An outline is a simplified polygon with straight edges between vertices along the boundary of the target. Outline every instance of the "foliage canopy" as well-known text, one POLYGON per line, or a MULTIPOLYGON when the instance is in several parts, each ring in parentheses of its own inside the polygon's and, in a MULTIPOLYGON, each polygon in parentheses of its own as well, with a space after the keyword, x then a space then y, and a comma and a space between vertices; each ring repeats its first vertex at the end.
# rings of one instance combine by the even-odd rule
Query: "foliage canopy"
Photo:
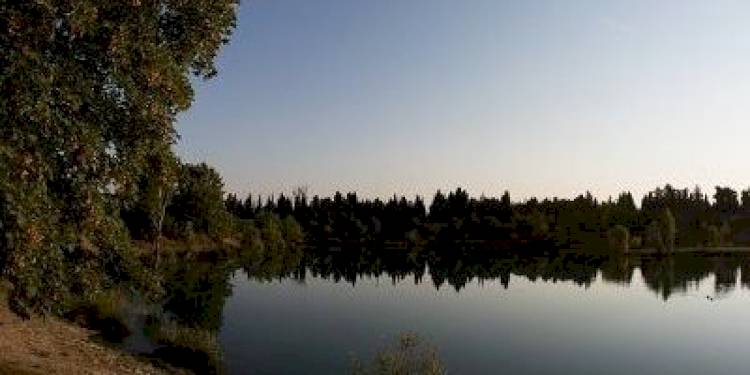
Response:
POLYGON ((133 257, 129 250, 127 234, 117 212, 121 202, 136 190, 139 177, 154 158, 169 157, 176 134, 174 126, 176 114, 189 107, 192 99, 191 74, 206 78, 216 73, 213 61, 221 45, 226 42, 235 23, 236 0, 132 0, 108 1, 84 0, 40 0, 34 1, 5 2, 0 9, 0 90, 4 93, 0 98, 0 225, 4 234, 0 241, 0 267, 14 285, 11 298, 17 312, 60 311, 77 296, 94 293, 120 280, 131 278, 133 257))

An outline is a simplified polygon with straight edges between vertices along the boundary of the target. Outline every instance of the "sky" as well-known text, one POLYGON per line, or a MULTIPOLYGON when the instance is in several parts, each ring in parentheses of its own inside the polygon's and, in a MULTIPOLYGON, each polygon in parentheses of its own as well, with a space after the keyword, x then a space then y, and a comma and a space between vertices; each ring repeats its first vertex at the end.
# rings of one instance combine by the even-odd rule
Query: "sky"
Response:
POLYGON ((742 189, 750 183, 750 1, 510 1, 488 0, 246 0, 240 4, 237 28, 217 59, 218 76, 208 81, 197 81, 193 106, 178 118, 178 153, 185 161, 210 163, 223 175, 226 190, 240 195, 282 193, 303 185, 311 195, 353 191, 364 197, 415 196, 432 197, 435 191, 464 187, 473 195, 499 195, 507 189, 515 201, 533 197, 573 197, 588 190, 601 199, 628 190, 638 196, 667 183, 680 187, 700 186, 711 192, 716 184, 742 189))

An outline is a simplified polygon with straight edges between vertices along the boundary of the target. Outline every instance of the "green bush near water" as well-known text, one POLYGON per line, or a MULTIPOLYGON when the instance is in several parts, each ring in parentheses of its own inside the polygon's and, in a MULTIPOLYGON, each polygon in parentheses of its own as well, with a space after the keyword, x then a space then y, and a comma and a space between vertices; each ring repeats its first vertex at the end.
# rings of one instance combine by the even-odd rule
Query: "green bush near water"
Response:
POLYGON ((206 374, 223 372, 221 347, 218 340, 217 332, 205 329, 184 326, 167 319, 163 318, 151 324, 150 331, 150 338, 155 342, 164 346, 156 351, 155 356, 175 366, 191 369, 197 373, 206 374))

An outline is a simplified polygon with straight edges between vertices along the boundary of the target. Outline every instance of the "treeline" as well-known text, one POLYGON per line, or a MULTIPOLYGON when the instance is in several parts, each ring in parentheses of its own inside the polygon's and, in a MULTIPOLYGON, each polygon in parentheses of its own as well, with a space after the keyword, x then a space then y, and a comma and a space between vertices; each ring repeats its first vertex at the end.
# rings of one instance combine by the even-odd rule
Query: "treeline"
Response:
POLYGON ((394 196, 387 200, 359 198, 355 193, 337 193, 332 197, 308 197, 303 189, 297 189, 291 196, 281 195, 264 199, 250 195, 243 200, 230 193, 225 200, 226 209, 234 216, 246 220, 252 220, 260 215, 271 213, 281 218, 294 218, 306 233, 307 240, 317 245, 347 245, 364 243, 418 245, 433 241, 477 242, 492 248, 519 249, 524 247, 545 248, 622 248, 653 247, 666 252, 678 247, 697 246, 703 247, 750 243, 750 189, 738 193, 729 187, 716 187, 712 199, 697 187, 693 189, 678 189, 668 185, 645 194, 638 207, 630 192, 621 193, 617 198, 600 201, 587 192, 573 199, 549 198, 542 200, 534 198, 521 202, 513 202, 508 191, 500 197, 472 197, 461 187, 447 194, 437 191, 428 207, 422 197, 411 199, 394 196))
POLYGON ((227 211, 224 199, 224 185, 221 177, 215 169, 204 163, 193 164, 181 162, 175 158, 172 167, 171 180, 166 183, 147 174, 140 177, 138 190, 128 199, 122 202, 119 212, 127 228, 131 238, 149 242, 157 246, 162 238, 176 241, 178 246, 186 246, 194 242, 200 242, 212 247, 218 247, 227 242, 237 246, 267 247, 271 250, 289 247, 304 240, 302 230, 291 215, 280 215, 271 210, 255 211, 251 218, 244 219, 227 211))

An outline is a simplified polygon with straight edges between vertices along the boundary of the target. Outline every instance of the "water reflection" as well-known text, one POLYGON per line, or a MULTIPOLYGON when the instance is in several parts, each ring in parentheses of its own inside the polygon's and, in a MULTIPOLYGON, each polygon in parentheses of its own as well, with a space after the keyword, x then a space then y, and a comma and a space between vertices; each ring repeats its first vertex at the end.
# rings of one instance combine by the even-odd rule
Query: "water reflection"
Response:
MULTIPOLYGON (((610 256, 599 254, 540 252, 533 254, 513 254, 479 250, 432 247, 424 249, 316 248, 247 252, 240 256, 202 262, 173 261, 164 271, 167 293, 162 306, 171 319, 184 326, 222 333, 221 343, 231 370, 245 369, 248 353, 254 353, 256 360, 267 358, 268 373, 291 371, 297 373, 316 363, 329 371, 328 364, 346 362, 332 353, 346 354, 356 342, 366 342, 390 327, 420 328, 430 334, 445 334, 441 345, 450 346, 453 337, 463 331, 465 340, 481 336, 476 327, 494 327, 494 334, 509 335, 517 324, 520 328, 517 334, 505 337, 510 349, 523 353, 534 353, 545 345, 534 328, 541 324, 549 329, 565 331, 565 339, 587 350, 600 347, 612 327, 644 327, 643 336, 661 324, 685 323, 641 303, 622 300, 618 290, 629 286, 668 301, 677 294, 697 294, 705 301, 720 298, 738 287, 738 283, 750 287, 750 257, 742 254, 679 254, 668 256, 610 256), (491 298, 473 299, 479 289, 494 289, 506 296, 515 296, 516 305, 496 302, 491 298), (588 302, 572 298, 568 291, 579 289, 598 301, 579 309, 578 304, 588 302), (389 280, 396 288, 386 288, 394 294, 377 294, 372 287, 381 280, 389 280), (578 332, 587 332, 602 325, 602 336, 582 337, 578 332), (290 355, 304 356, 297 368, 282 358, 290 355), (619 311, 626 307, 631 310, 628 316, 609 315, 611 309, 619 311), (305 346, 303 337, 318 337, 317 345, 305 346), (456 303, 451 294, 474 303, 456 303), (545 312, 563 309, 559 318, 545 312), (412 310, 417 311, 418 321, 409 317, 412 310), (564 283, 562 288, 552 288, 552 283, 564 283), (354 331, 358 336, 350 341, 345 341, 354 331), (609 320, 613 316, 622 321, 616 324, 609 320), (307 285, 300 289, 289 281, 307 285), (540 288, 523 289, 533 283, 540 288), (454 319, 461 314, 468 314, 465 319, 454 319), (347 335, 334 335, 340 330, 346 331, 347 335), (408 288, 411 282, 421 287, 408 288), (601 288, 604 283, 616 288, 601 288), (492 309, 505 313, 488 313, 492 309), (441 293, 428 293, 439 288, 441 293)), ((707 311, 692 305, 694 310, 684 309, 680 312, 698 318, 707 311)), ((452 363, 461 368, 468 365, 455 358, 452 363)), ((468 354, 453 347, 455 353, 460 357, 468 354)), ((625 329, 612 337, 628 336, 625 329)), ((629 340, 637 341, 642 336, 634 335, 629 340)), ((495 338, 487 338, 488 346, 495 338)), ((640 344, 624 348, 640 348, 640 344)), ((501 348, 492 346, 493 353, 501 348)))
POLYGON ((221 328, 222 311, 227 297, 231 295, 230 275, 239 268, 249 279, 263 282, 272 280, 291 279, 302 283, 309 277, 356 284, 360 278, 388 277, 393 284, 411 277, 417 285, 428 281, 436 288, 450 287, 460 292, 468 283, 498 280, 507 290, 512 275, 524 277, 531 281, 556 282, 569 281, 582 287, 590 286, 600 274, 604 282, 630 285, 636 268, 640 270, 645 286, 666 301, 675 293, 684 293, 691 287, 697 289, 702 281, 714 274, 714 290, 717 296, 732 292, 739 279, 744 286, 750 287, 750 257, 742 254, 677 254, 669 256, 611 256, 591 254, 561 253, 534 256, 443 251, 435 250, 410 251, 358 249, 311 249, 247 254, 240 258, 232 258, 209 262, 175 262, 165 270, 167 292, 162 307, 179 323, 186 326, 214 330, 221 328))
POLYGON ((162 303, 162 309, 168 314, 170 319, 181 325, 215 331, 222 326, 222 313, 226 298, 231 295, 230 275, 233 269, 231 263, 226 260, 216 262, 174 262, 164 267, 162 273, 165 277, 165 298, 162 303))
POLYGON ((626 255, 612 256, 596 254, 562 253, 529 256, 521 254, 494 254, 487 252, 455 251, 451 252, 438 249, 407 251, 400 250, 336 249, 311 249, 292 253, 258 254, 244 259, 241 268, 248 278, 260 281, 266 281, 290 278, 303 283, 308 276, 356 285, 358 279, 365 277, 389 277, 394 284, 407 278, 413 278, 417 284, 430 281, 438 290, 446 285, 460 291, 469 283, 476 281, 499 280, 504 287, 508 288, 511 275, 522 276, 532 281, 540 280, 546 282, 569 281, 583 287, 589 286, 600 275, 605 282, 628 285, 632 282, 634 271, 639 269, 648 288, 666 301, 675 293, 683 293, 691 286, 697 288, 703 280, 715 275, 714 291, 719 295, 728 293, 736 287, 739 274, 743 285, 750 286, 750 257, 743 254, 676 254, 668 256, 644 255, 626 255))

